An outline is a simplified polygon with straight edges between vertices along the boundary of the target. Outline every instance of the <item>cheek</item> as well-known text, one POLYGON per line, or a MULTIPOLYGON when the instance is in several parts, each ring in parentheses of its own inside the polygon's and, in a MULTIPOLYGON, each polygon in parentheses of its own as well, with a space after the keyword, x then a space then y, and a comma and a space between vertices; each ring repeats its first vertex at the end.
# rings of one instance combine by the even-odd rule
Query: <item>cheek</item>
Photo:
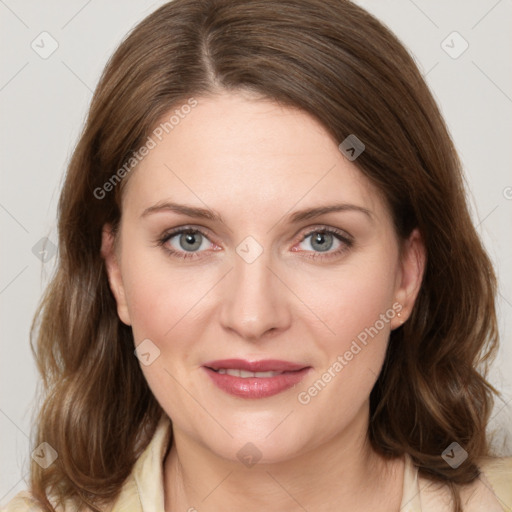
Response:
POLYGON ((315 406, 328 407, 330 401, 341 404, 344 414, 351 410, 355 411, 368 397, 382 366, 385 356, 391 326, 390 322, 396 316, 394 294, 395 274, 392 258, 383 258, 381 252, 381 257, 344 267, 337 272, 331 273, 329 279, 317 280, 317 288, 309 287, 308 303, 322 321, 315 329, 314 335, 318 349, 324 355, 305 386, 301 386, 302 395, 298 402, 304 405, 310 401, 315 402, 315 406))
POLYGON ((123 258, 122 273, 128 307, 136 344, 141 338, 161 339, 185 313, 184 307, 188 304, 193 304, 192 300, 198 294, 196 280, 192 279, 191 272, 185 270, 177 271, 173 269, 160 248, 144 248, 142 243, 136 244, 126 243, 123 249, 126 256, 123 258))
MULTIPOLYGON (((282 272, 296 295, 305 307, 300 307, 293 312, 300 323, 306 317, 311 318, 309 327, 316 330, 316 336, 324 333, 335 348, 340 348, 366 328, 371 327, 393 302, 394 276, 391 254, 384 254, 381 250, 378 255, 370 254, 356 263, 327 268, 318 266, 313 272, 297 272, 288 274, 286 270, 282 272)), ((123 273, 129 312, 136 344, 146 337, 161 343, 184 325, 198 325, 213 296, 223 300, 218 294, 207 296, 219 279, 219 270, 212 267, 181 267, 166 261, 166 257, 155 250, 144 251, 134 247, 125 247, 130 257, 125 258, 123 273)))
MULTIPOLYGON (((342 266, 335 270, 325 270, 307 279, 302 276, 296 283, 297 293, 322 322, 324 334, 321 338, 329 340, 329 344, 334 348, 341 349, 362 331, 373 326, 384 313, 389 312, 387 316, 395 316, 391 305, 395 302, 394 295, 396 274, 392 258, 381 253, 379 258, 366 258, 353 264, 342 266)), ((379 321, 378 328, 382 329, 379 321)), ((389 330, 388 322, 385 327, 389 330)))

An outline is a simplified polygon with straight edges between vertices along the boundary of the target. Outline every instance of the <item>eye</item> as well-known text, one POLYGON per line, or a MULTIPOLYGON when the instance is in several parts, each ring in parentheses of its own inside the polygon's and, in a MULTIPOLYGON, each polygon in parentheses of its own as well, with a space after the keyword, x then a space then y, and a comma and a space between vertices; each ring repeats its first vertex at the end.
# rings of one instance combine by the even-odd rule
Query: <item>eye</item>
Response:
MULTIPOLYGON (((345 232, 334 228, 322 227, 311 231, 304 235, 300 242, 299 247, 301 249, 291 248, 295 252, 306 252, 305 257, 314 259, 321 258, 329 258, 339 256, 353 246, 353 238, 345 232), (308 247, 300 247, 303 243, 308 247)), ((199 229, 190 227, 182 227, 165 233, 157 242, 170 256, 178 258, 189 259, 196 259, 201 257, 200 253, 204 252, 213 245, 207 235, 199 229)))
POLYGON ((310 252, 313 248, 313 253, 306 256, 314 259, 317 258, 328 258, 340 255, 353 246, 353 239, 346 233, 340 230, 333 228, 322 227, 309 232, 302 238, 301 243, 307 246, 301 248, 308 252, 310 252))
POLYGON ((209 248, 212 244, 205 233, 195 228, 185 227, 187 228, 179 228, 170 232, 167 232, 162 238, 158 240, 158 245, 161 245, 167 252, 173 256, 181 258, 196 258, 195 252, 196 253, 209 248))

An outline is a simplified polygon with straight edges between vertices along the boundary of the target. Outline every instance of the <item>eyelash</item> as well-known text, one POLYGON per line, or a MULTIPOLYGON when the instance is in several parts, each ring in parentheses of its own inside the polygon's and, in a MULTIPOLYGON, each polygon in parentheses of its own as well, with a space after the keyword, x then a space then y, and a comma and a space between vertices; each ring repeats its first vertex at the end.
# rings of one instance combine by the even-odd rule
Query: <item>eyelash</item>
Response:
MULTIPOLYGON (((305 234, 299 242, 300 243, 310 236, 316 234, 331 234, 344 245, 340 248, 333 252, 324 253, 320 252, 315 252, 306 256, 306 257, 314 260, 319 259, 328 259, 337 257, 353 246, 353 240, 344 232, 335 228, 321 227, 312 230, 305 234)), ((185 234, 200 234, 204 237, 209 240, 208 235, 198 228, 182 227, 165 233, 162 237, 157 240, 157 246, 161 246, 168 255, 182 259, 196 259, 201 256, 195 256, 199 253, 189 252, 183 252, 172 249, 165 245, 170 239, 178 235, 185 234)))

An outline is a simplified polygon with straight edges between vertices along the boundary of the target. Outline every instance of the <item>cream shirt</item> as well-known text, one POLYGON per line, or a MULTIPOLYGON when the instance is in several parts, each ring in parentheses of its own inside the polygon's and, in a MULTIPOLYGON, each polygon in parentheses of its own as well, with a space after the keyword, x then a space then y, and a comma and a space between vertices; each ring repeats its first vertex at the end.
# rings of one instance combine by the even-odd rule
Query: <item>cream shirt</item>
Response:
MULTIPOLYGON (((109 512, 164 512, 163 463, 169 440, 171 423, 165 415, 159 423, 152 439, 133 467, 132 472, 123 486, 120 494, 109 512)), ((480 466, 483 474, 461 493, 464 512, 512 512, 512 457, 497 459, 486 459, 480 466)), ((451 512, 450 495, 445 488, 419 476, 417 468, 413 464, 410 457, 406 455, 402 498, 400 512, 451 512)), ((1 512, 39 512, 38 508, 31 504, 30 495, 26 490, 16 495, 1 512)), ((73 509, 66 507, 65 512, 73 509)), ((199 504, 196 509, 200 512, 199 504)), ((194 510, 193 506, 188 510, 194 510)))

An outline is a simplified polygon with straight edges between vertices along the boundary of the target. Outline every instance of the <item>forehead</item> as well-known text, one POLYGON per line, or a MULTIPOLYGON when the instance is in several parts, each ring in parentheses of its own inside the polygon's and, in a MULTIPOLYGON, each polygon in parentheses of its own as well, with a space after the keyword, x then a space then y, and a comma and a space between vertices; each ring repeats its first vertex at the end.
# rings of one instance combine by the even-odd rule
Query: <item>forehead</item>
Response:
POLYGON ((255 215, 281 214, 296 204, 303 208, 321 203, 347 201, 374 210, 385 209, 378 190, 368 180, 355 165, 344 157, 332 137, 316 119, 303 111, 241 93, 226 93, 210 97, 198 97, 196 106, 174 116, 173 123, 168 122, 179 107, 174 107, 162 119, 151 136, 155 145, 133 171, 123 194, 123 212, 126 203, 139 212, 162 200, 180 200, 200 206, 210 205, 218 211, 229 210, 255 215))

